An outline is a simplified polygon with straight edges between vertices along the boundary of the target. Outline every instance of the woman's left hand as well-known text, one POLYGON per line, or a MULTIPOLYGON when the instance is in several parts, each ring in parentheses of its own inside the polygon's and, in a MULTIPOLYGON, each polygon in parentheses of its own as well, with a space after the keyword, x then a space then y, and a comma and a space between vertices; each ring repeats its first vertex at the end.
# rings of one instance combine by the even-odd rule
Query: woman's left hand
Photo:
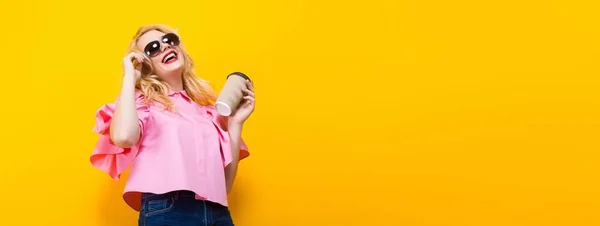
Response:
POLYGON ((243 99, 240 103, 236 111, 230 116, 228 122, 230 126, 233 123, 237 125, 242 125, 249 117, 253 113, 255 106, 255 97, 253 84, 247 80, 246 81, 247 88, 242 90, 244 95, 243 99))

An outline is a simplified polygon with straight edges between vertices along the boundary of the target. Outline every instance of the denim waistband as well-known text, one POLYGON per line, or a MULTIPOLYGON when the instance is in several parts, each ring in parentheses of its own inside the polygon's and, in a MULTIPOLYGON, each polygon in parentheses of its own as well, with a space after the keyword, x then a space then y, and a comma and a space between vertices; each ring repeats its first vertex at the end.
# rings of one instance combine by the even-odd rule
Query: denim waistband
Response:
POLYGON ((173 191, 166 193, 163 194, 145 193, 142 194, 142 201, 146 201, 157 200, 168 198, 172 198, 175 200, 182 200, 189 199, 187 200, 195 199, 196 195, 194 192, 185 190, 181 190, 183 191, 173 191))
POLYGON ((174 191, 163 194, 142 193, 142 207, 140 211, 139 225, 198 225, 198 222, 204 222, 204 225, 213 225, 217 224, 222 225, 233 226, 231 215, 227 207, 217 203, 206 200, 196 200, 196 193, 189 191, 174 191))

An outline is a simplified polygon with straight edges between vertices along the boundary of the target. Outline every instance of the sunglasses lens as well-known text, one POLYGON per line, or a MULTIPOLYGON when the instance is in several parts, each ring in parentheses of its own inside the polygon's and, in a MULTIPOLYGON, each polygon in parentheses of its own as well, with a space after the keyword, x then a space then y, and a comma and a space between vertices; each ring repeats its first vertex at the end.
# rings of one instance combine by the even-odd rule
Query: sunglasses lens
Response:
POLYGON ((159 54, 160 52, 160 43, 157 41, 151 41, 153 42, 148 43, 144 49, 144 52, 147 56, 152 57, 153 57, 159 54))
POLYGON ((180 40, 178 36, 176 34, 172 33, 167 33, 169 34, 164 35, 162 41, 164 43, 168 44, 172 46, 176 46, 180 44, 180 40))

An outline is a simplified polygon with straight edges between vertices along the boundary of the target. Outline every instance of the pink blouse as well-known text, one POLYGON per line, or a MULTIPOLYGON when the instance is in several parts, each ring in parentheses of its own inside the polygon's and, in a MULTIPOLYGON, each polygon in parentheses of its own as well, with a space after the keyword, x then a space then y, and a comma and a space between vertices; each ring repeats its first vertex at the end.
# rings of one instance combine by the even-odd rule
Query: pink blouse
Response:
MULTIPOLYGON (((110 123, 115 109, 115 103, 103 105, 97 112, 94 132, 99 133, 100 137, 92 154, 90 160, 93 166, 108 173, 115 180, 119 179, 122 172, 131 164, 131 169, 123 196, 126 203, 136 211, 140 210, 141 192, 147 192, 159 194, 177 190, 189 190, 196 193, 196 199, 212 201, 227 206, 227 197, 224 170, 225 166, 232 162, 232 157, 229 134, 221 126, 217 120, 218 115, 213 106, 202 106, 192 101, 185 91, 169 93, 169 97, 174 104, 174 111, 161 110, 161 106, 150 106, 143 103, 143 97, 137 93, 136 103, 142 135, 138 144, 130 148, 118 148, 109 138, 110 123)), ((248 149, 242 139, 240 147, 239 159, 247 158, 249 154, 248 149)))

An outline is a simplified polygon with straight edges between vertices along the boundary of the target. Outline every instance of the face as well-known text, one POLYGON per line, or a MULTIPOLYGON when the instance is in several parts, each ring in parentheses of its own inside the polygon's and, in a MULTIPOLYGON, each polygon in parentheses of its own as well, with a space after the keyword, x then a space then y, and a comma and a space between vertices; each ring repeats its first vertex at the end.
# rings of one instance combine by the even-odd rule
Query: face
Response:
POLYGON ((181 76, 184 65, 184 58, 181 50, 179 46, 179 37, 172 33, 166 34, 156 30, 151 30, 142 35, 138 40, 137 47, 141 50, 150 58, 155 74, 162 78, 177 76, 181 76))

